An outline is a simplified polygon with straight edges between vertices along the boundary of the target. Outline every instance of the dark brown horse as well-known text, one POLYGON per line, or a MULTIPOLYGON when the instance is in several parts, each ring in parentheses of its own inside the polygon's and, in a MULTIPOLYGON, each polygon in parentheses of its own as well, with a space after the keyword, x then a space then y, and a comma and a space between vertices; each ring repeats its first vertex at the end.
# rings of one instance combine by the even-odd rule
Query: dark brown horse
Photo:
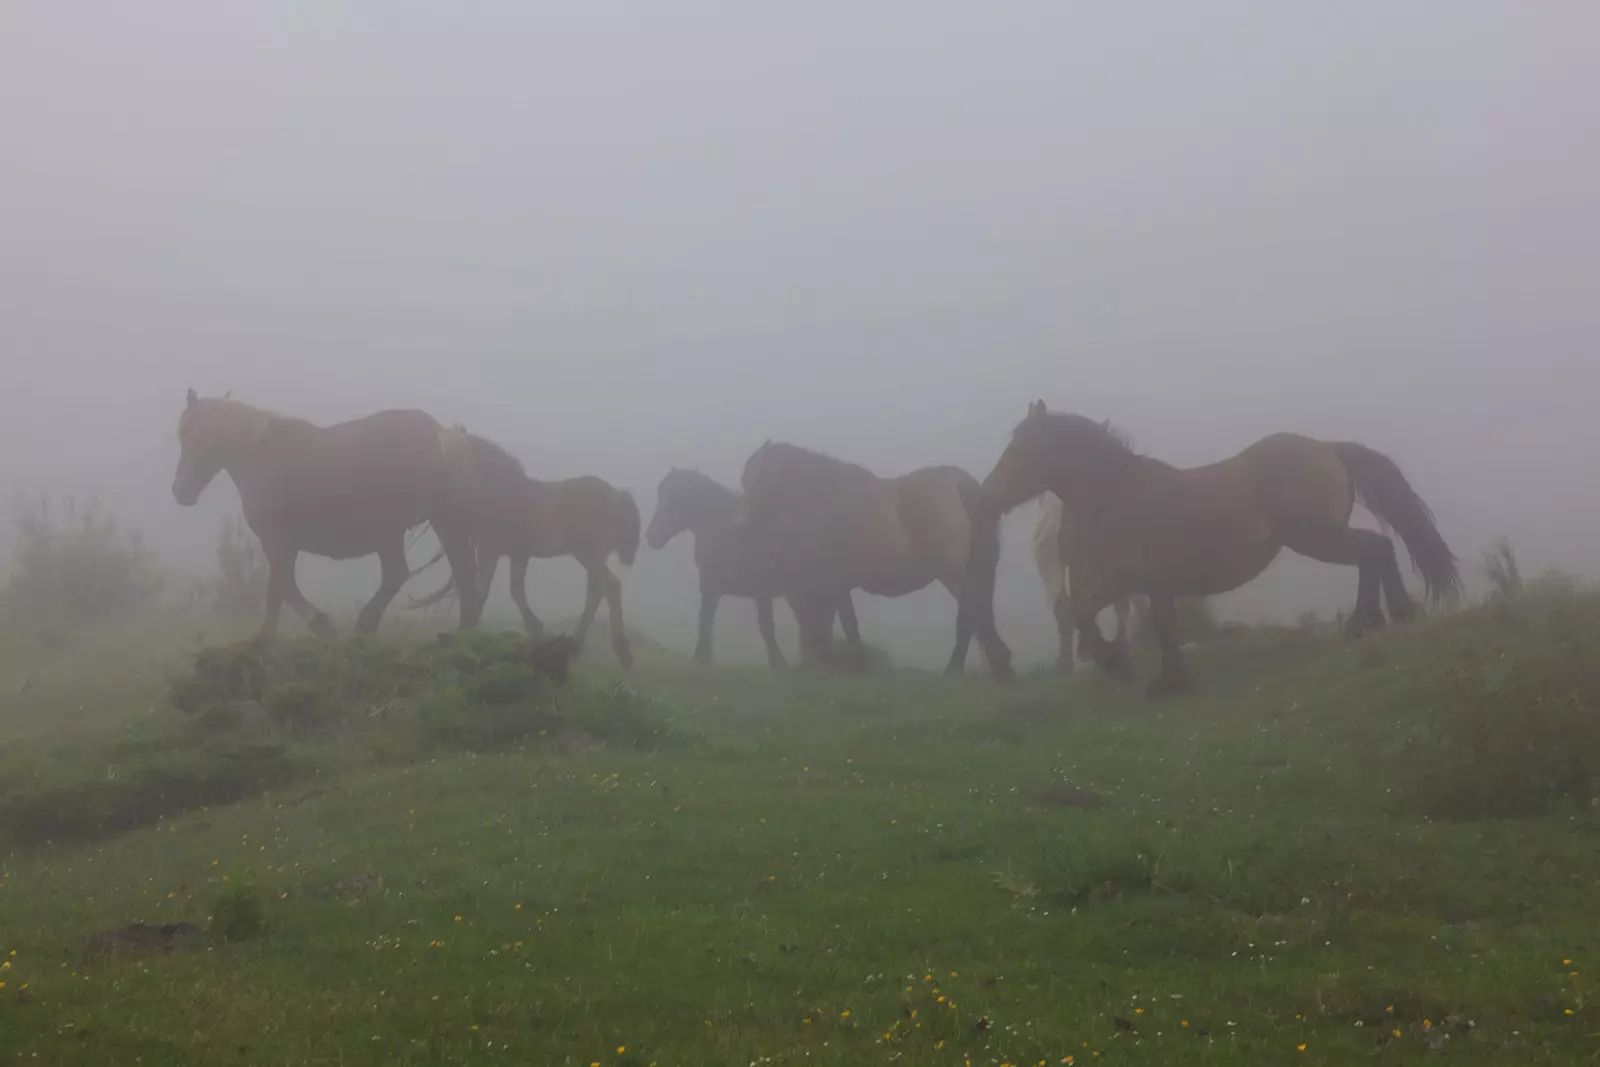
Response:
MULTIPOLYGON (((404 550, 409 528, 431 522, 455 575, 472 584, 476 579, 471 543, 472 457, 465 434, 446 429, 422 410, 392 410, 324 427, 224 398, 200 398, 191 389, 177 429, 181 450, 172 490, 178 504, 190 507, 219 472, 227 471, 238 489, 246 521, 258 539, 269 568, 267 604, 261 633, 274 635, 282 604, 287 602, 318 636, 333 636, 331 620, 302 596, 295 578, 295 562, 302 551, 342 561, 377 553, 383 570, 379 590, 360 612, 355 629, 368 634, 376 629, 383 613, 411 574, 404 550)), ((476 624, 479 605, 464 600, 461 606, 461 628, 476 624)))
MULTIPOLYGON (((1383 534, 1350 526, 1354 504, 1359 501, 1386 527, 1398 532, 1435 603, 1460 589, 1456 558, 1442 539, 1430 511, 1392 460, 1367 446, 1280 433, 1260 439, 1227 461, 1183 470, 1135 452, 1109 425, 1079 415, 1053 413, 1036 401, 983 485, 978 510, 984 524, 996 525, 1001 514, 1046 491, 1054 492, 1079 520, 1080 541, 1073 561, 1071 604, 1081 644, 1100 665, 1127 678, 1129 664, 1098 631, 1094 616, 1115 599, 1137 593, 1147 594, 1164 665, 1152 693, 1174 692, 1188 687, 1176 630, 1175 597, 1220 595, 1253 580, 1286 547, 1318 561, 1358 567, 1358 600, 1347 627, 1351 637, 1385 625, 1380 592, 1395 622, 1410 620, 1417 611, 1405 588, 1392 540, 1383 534)), ((992 571, 993 560, 974 557, 975 571, 992 571)))
MULTIPOLYGON (((993 673, 1002 680, 1011 677, 1010 653, 995 631, 992 610, 992 572, 976 576, 981 588, 968 590, 968 557, 998 558, 998 526, 993 522, 975 532, 968 515, 978 498, 978 482, 965 472, 952 466, 928 467, 896 478, 881 478, 862 467, 788 443, 768 441, 749 456, 743 472, 746 536, 779 575, 783 588, 812 598, 805 606, 795 605, 802 620, 802 648, 831 639, 831 617, 824 622, 821 614, 857 587, 877 595, 896 597, 913 593, 938 580, 957 600, 956 642, 945 671, 960 674, 975 633, 993 673)), ((865 661, 866 651, 855 634, 852 643, 858 661, 865 661)))
MULTIPOLYGON (((712 658, 712 630, 719 602, 723 596, 747 597, 756 600, 758 624, 772 669, 787 665, 776 640, 773 603, 783 592, 779 576, 766 565, 738 524, 743 502, 742 495, 698 471, 674 468, 659 482, 656 507, 644 539, 653 550, 663 549, 673 538, 686 531, 694 537, 694 556, 700 583, 699 631, 694 660, 709 665, 712 658)), ((859 642, 859 627, 848 592, 835 605, 846 634, 859 642)), ((799 621, 806 611, 791 598, 790 605, 799 621)), ((831 629, 833 616, 830 612, 825 624, 831 629)))
MULTIPOLYGON (((527 603, 526 579, 530 558, 574 557, 588 573, 585 609, 572 637, 580 651, 602 598, 607 602, 612 647, 625 668, 633 659, 625 632, 620 582, 607 563, 614 554, 626 567, 634 563, 640 539, 641 517, 632 496, 591 475, 556 481, 528 478, 522 463, 500 446, 478 435, 466 434, 473 459, 477 492, 472 525, 476 564, 476 604, 479 612, 486 601, 500 557, 510 557, 509 590, 529 635, 542 635, 543 625, 527 603)), ((414 605, 423 608, 444 599, 458 588, 453 574, 449 582, 414 605)), ((419 570, 439 560, 438 553, 419 570)))

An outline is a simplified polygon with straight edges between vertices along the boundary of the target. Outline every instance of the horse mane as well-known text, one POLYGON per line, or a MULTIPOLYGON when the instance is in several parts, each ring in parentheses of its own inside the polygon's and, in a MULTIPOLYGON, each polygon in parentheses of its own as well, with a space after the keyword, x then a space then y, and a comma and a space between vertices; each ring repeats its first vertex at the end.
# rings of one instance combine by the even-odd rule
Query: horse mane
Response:
POLYGON ((769 461, 782 463, 790 469, 805 473, 810 473, 822 470, 832 470, 877 478, 872 472, 863 466, 825 453, 788 442, 769 439, 756 452, 761 455, 771 457, 769 461))
POLYGON ((179 422, 179 437, 192 442, 195 447, 207 448, 220 444, 248 447, 258 444, 272 427, 279 424, 311 425, 308 421, 232 399, 231 393, 218 397, 200 398, 185 408, 179 422))
POLYGON ((697 468, 683 468, 673 467, 663 479, 663 483, 671 481, 698 488, 707 488, 717 490, 725 494, 738 495, 738 491, 722 484, 697 468))
POLYGON ((525 467, 520 460, 501 445, 487 438, 468 432, 467 437, 473 452, 474 461, 479 466, 479 474, 493 484, 515 483, 527 479, 525 467))
POLYGON ((1018 434, 1030 431, 1039 433, 1064 445, 1136 456, 1130 437, 1108 419, 1099 421, 1077 413, 1051 411, 1028 416, 1015 428, 1018 434))

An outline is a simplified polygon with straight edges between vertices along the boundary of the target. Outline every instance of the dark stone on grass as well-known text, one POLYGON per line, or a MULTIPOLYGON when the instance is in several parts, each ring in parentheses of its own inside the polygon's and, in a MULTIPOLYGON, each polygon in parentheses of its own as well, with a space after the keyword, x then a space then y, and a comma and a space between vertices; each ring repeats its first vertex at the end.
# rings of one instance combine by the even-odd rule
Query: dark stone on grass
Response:
POLYGON ((147 954, 171 952, 202 933, 199 927, 186 923, 155 925, 133 923, 120 928, 98 932, 88 937, 84 951, 85 957, 91 959, 102 958, 114 953, 147 954))

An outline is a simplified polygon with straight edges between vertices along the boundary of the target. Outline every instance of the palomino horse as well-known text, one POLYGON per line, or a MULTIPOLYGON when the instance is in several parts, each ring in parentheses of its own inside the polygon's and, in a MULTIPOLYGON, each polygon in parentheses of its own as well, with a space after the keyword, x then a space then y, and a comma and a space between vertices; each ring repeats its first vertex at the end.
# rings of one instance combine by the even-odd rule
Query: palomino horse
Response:
MULTIPOLYGON (((694 537, 694 557, 700 580, 699 634, 693 660, 709 666, 712 658, 712 630, 720 599, 724 596, 750 597, 756 601, 759 630, 767 649, 769 666, 777 670, 787 665, 775 637, 773 602, 783 592, 773 573, 763 565, 755 546, 746 541, 738 523, 743 496, 699 471, 674 468, 659 482, 656 507, 644 539, 653 550, 660 550, 681 533, 687 531, 694 537)), ((858 624, 848 592, 838 600, 837 610, 846 633, 859 642, 858 624)), ((804 612, 791 600, 798 621, 804 612)), ((831 629, 831 613, 826 623, 831 629)))
MULTIPOLYGON (((1075 664, 1073 645, 1074 626, 1071 613, 1070 566, 1064 561, 1072 559, 1079 535, 1075 521, 1065 520, 1065 511, 1060 498, 1052 492, 1040 496, 1040 513, 1031 538, 1032 555, 1051 610, 1057 624, 1059 644, 1057 670, 1072 674, 1075 664)), ((1124 596, 1112 602, 1117 626, 1113 644, 1122 644, 1127 638, 1131 598, 1124 596)))
MULTIPOLYGON (((408 529, 428 522, 435 528, 454 575, 475 582, 470 526, 473 477, 472 456, 465 435, 446 429, 422 410, 390 410, 324 428, 225 398, 199 398, 191 388, 177 429, 181 450, 172 490, 178 504, 190 507, 219 472, 226 471, 238 489, 246 522, 258 538, 270 571, 262 636, 274 635, 281 607, 286 601, 318 636, 333 636, 332 622, 301 594, 295 578, 295 562, 302 551, 342 561, 377 553, 383 570, 379 589, 358 615, 357 632, 375 631, 384 612, 411 574, 404 544, 408 529)), ((464 630, 477 622, 479 604, 463 601, 459 623, 464 630)))
MULTIPOLYGON (((477 492, 473 515, 478 611, 486 601, 500 557, 510 557, 509 589, 528 634, 538 636, 544 627, 527 602, 526 579, 530 558, 574 557, 587 572, 586 605, 572 638, 580 651, 602 598, 607 602, 612 646, 622 665, 630 666, 633 657, 625 634, 620 582, 607 563, 615 554, 626 567, 634 563, 640 539, 641 516, 632 497, 595 476, 583 476, 556 482, 528 478, 521 462, 500 446, 475 434, 467 434, 473 458, 477 492)), ((443 600, 458 588, 453 574, 448 583, 413 606, 425 607, 443 600)), ((438 553, 418 570, 438 562, 438 553)))
MULTIPOLYGON (((967 558, 998 558, 998 525, 992 522, 975 533, 968 514, 978 498, 978 483, 967 472, 948 466, 924 468, 896 478, 880 478, 865 468, 787 443, 767 441, 750 456, 743 471, 746 535, 778 574, 784 590, 801 591, 825 609, 857 587, 880 596, 903 597, 938 580, 957 600, 957 634, 946 673, 961 673, 975 632, 995 677, 1009 680, 1011 654, 995 631, 992 613, 993 570, 975 575, 981 587, 968 590, 967 558)), ((816 647, 832 625, 810 604, 802 610, 802 647, 816 647)), ((865 649, 853 639, 855 655, 864 662, 865 649)))
MULTIPOLYGON (((1318 561, 1356 566, 1359 570, 1357 602, 1347 630, 1352 637, 1384 625, 1381 593, 1395 622, 1410 620, 1417 610, 1405 588, 1392 541, 1384 534, 1349 526, 1355 502, 1359 501, 1386 527, 1398 532, 1435 603, 1460 589, 1456 558, 1442 539, 1429 510, 1391 459, 1359 443, 1323 441, 1285 432, 1264 437, 1226 461, 1184 470, 1136 453, 1110 426, 1080 415, 1051 413, 1037 400, 982 486, 978 511, 986 525, 997 523, 1001 514, 1046 490, 1055 493, 1079 521, 1081 537, 1073 567, 1072 619, 1098 664, 1126 678, 1131 672, 1128 662, 1099 632, 1094 618, 1108 603, 1133 593, 1146 593, 1162 654, 1162 673, 1151 688, 1154 694, 1183 690, 1188 684, 1176 631, 1175 597, 1216 595, 1235 589, 1259 575, 1285 546, 1318 561)), ((994 561, 974 557, 974 568, 987 571, 994 561)))

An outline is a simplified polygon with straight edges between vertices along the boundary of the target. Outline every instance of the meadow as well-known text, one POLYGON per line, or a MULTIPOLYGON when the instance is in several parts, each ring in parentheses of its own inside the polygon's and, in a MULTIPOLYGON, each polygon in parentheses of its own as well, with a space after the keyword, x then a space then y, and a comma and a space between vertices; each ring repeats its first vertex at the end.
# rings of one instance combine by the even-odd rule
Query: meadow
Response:
POLYGON ((0 1062, 79 1064, 954 1064, 1580 1063, 1600 1054, 1590 975, 1600 933, 1600 593, 1558 581, 1352 644, 1318 627, 1220 630, 1194 654, 1200 694, 1156 703, 1086 670, 1069 681, 1041 671, 1008 688, 888 666, 865 678, 694 665, 641 641, 639 663, 624 678, 595 641, 564 688, 535 677, 514 634, 439 639, 394 624, 379 641, 323 645, 304 637, 266 651, 185 619, 131 620, 50 652, 16 641, 0 651, 0 1062), (174 951, 94 950, 93 934, 136 922, 196 926, 174 951))

